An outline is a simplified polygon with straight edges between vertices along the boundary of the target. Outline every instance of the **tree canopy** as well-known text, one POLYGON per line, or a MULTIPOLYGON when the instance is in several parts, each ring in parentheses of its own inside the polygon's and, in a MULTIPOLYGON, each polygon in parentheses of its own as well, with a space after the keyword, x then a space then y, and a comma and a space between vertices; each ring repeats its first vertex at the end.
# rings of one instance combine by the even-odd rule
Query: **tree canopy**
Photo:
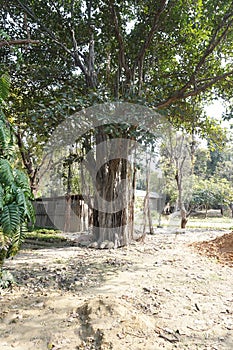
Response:
POLYGON ((148 105, 161 109, 173 105, 178 101, 206 92, 207 96, 214 92, 215 96, 224 96, 232 81, 231 57, 232 53, 232 25, 233 21, 232 2, 227 0, 221 2, 215 1, 175 1, 171 0, 149 1, 121 1, 116 3, 112 0, 101 1, 89 0, 85 1, 55 0, 42 1, 26 0, 3 1, 4 14, 3 19, 2 45, 6 43, 3 51, 4 57, 10 56, 16 78, 23 75, 27 94, 47 88, 51 93, 75 77, 76 83, 71 86, 79 85, 79 95, 86 94, 88 88, 98 90, 98 99, 110 97, 120 98, 138 101, 138 96, 148 105), (15 55, 10 48, 11 41, 23 38, 29 42, 24 47, 18 50, 21 54, 21 66, 15 71, 15 55))

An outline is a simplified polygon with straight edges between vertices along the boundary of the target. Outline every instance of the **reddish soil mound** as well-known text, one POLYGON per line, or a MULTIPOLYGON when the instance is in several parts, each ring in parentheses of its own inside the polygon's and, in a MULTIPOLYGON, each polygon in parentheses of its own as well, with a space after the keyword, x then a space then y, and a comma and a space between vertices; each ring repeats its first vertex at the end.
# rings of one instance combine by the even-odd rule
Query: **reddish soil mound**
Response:
POLYGON ((228 265, 232 267, 233 267, 233 232, 232 232, 228 234, 225 234, 210 241, 197 242, 192 244, 198 251, 200 254, 205 255, 216 258, 220 263, 228 265))

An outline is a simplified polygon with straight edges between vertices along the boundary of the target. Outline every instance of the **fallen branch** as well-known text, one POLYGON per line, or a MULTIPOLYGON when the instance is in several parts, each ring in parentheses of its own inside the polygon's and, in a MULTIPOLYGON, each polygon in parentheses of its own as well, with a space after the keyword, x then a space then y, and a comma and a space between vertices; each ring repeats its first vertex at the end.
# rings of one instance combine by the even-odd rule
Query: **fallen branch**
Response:
MULTIPOLYGON (((156 327, 155 332, 159 334, 158 335, 159 337, 164 339, 172 343, 179 342, 179 339, 177 335, 172 331, 158 327, 156 327)), ((177 334, 181 334, 177 331, 176 332, 177 334)))
POLYGON ((145 338, 145 334, 141 335, 131 332, 125 331, 124 333, 126 334, 140 338, 144 338, 143 339, 145 338))

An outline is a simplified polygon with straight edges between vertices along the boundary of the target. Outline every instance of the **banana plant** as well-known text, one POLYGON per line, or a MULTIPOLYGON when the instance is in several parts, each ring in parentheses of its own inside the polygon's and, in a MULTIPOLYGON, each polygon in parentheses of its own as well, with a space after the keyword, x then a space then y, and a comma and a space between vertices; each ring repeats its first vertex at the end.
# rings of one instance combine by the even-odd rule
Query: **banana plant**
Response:
POLYGON ((27 224, 34 221, 34 211, 32 203, 32 195, 28 179, 25 173, 21 170, 17 169, 16 164, 16 148, 14 140, 12 126, 6 119, 3 110, 9 89, 10 81, 8 74, 1 74, 0 77, 0 279, 1 281, 2 268, 5 258, 15 255, 19 250, 27 231, 27 224))

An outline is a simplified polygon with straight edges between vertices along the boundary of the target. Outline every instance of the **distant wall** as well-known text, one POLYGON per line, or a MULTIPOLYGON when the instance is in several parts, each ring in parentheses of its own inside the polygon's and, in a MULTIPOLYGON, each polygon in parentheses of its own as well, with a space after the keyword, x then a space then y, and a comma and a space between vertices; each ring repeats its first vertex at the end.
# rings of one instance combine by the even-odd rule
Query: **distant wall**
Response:
POLYGON ((48 228, 57 228, 63 231, 68 232, 78 232, 87 230, 90 224, 91 218, 91 213, 89 207, 84 202, 82 195, 72 195, 70 196, 63 196, 48 198, 41 198, 37 199, 33 202, 35 210, 36 216, 36 221, 35 225, 39 227, 48 228))

